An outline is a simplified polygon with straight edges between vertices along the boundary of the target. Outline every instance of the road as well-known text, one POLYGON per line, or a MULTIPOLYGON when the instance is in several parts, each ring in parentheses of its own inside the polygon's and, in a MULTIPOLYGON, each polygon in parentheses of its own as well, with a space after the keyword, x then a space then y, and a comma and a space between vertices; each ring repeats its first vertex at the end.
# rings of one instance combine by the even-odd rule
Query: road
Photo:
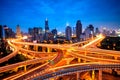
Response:
MULTIPOLYGON (((76 69, 77 65, 81 66, 80 65, 85 67, 85 69, 81 68, 80 67, 80 71, 90 70, 97 69, 113 68, 116 69, 120 67, 120 60, 118 59, 120 54, 119 53, 118 51, 105 50, 97 49, 99 48, 94 48, 96 44, 100 42, 100 41, 105 38, 101 36, 98 37, 92 40, 81 42, 70 45, 66 45, 50 44, 39 44, 24 42, 11 40, 11 42, 9 41, 10 46, 12 46, 13 47, 15 51, 11 54, 12 56, 8 58, 9 59, 13 56, 16 54, 17 54, 18 50, 21 50, 23 52, 27 52, 33 55, 39 55, 38 52, 34 51, 26 50, 20 47, 15 46, 17 45, 21 45, 20 46, 26 45, 29 46, 29 45, 45 47, 50 48, 56 49, 59 52, 54 54, 57 54, 49 60, 51 61, 41 65, 38 67, 26 72, 22 75, 20 75, 12 79, 20 80, 18 79, 32 79, 37 77, 40 78, 42 75, 46 77, 46 75, 50 74, 51 77, 48 78, 55 76, 64 75, 64 71, 68 70, 65 74, 69 73, 69 65, 70 67, 71 65, 70 69, 72 69, 73 71, 71 72, 77 72, 73 69, 76 69), (62 73, 60 74, 56 73, 61 71, 54 65, 59 65, 60 63, 59 61, 63 60, 64 56, 66 56, 68 55, 72 56, 73 60, 75 58, 80 58, 91 62, 93 62, 86 65, 81 63, 73 66, 73 64, 68 65, 60 66, 60 69, 64 69, 62 73), (102 57, 98 57, 99 55, 108 56, 106 55, 110 56, 115 57, 111 59, 102 57), (49 72, 47 71, 51 70, 52 68, 52 72, 54 71, 55 75, 53 73, 49 72), (75 46, 80 46, 78 45, 82 45, 81 47, 77 47, 75 46), (53 63, 50 62, 52 61, 53 63), (98 63, 93 63, 96 62, 98 63), (103 63, 104 61, 104 65, 103 63), (39 75, 40 77, 38 77, 39 75), (14 52, 14 55, 13 54, 14 52), (32 54, 33 53, 35 54, 32 54), (115 64, 112 64, 113 63, 115 64), (57 74, 59 75, 56 75, 57 74)), ((8 68, 6 69, 11 70, 13 66, 14 67, 19 66, 27 65, 32 63, 33 64, 39 63, 39 57, 38 59, 34 59, 30 61, 21 63, 17 63, 20 65, 13 64, 12 67, 8 66, 7 67, 5 66, 1 68, 1 71, 4 72, 2 70, 8 68)), ((3 62, 2 60, 1 63, 4 62, 6 60, 5 58, 3 62)), ((42 59, 44 59, 43 57, 42 59)))

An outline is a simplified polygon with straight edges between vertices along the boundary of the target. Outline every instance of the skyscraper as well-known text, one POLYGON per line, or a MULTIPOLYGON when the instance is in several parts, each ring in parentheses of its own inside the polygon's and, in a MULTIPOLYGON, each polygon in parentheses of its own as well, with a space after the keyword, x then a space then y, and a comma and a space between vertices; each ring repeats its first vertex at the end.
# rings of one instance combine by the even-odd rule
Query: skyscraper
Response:
POLYGON ((54 39, 55 41, 57 37, 57 31, 58 30, 54 29, 51 31, 54 39))
POLYGON ((0 39, 4 38, 3 37, 3 29, 1 24, 0 26, 0 39))
POLYGON ((98 28, 96 28, 95 32, 96 36, 98 34, 100 34, 100 32, 98 28))
POLYGON ((54 29, 51 31, 54 36, 57 36, 57 31, 58 30, 54 29))
POLYGON ((49 32, 49 30, 48 19, 46 19, 45 22, 45 33, 48 32, 49 32))
POLYGON ((4 28, 5 38, 9 38, 9 29, 6 24, 5 26, 4 24, 4 28))
POLYGON ((5 24, 4 26, 5 38, 14 38, 15 36, 15 34, 10 27, 9 29, 5 24))
POLYGON ((40 27, 35 27, 33 28, 34 32, 33 30, 34 33, 33 34, 34 40, 38 40, 39 39, 39 35, 42 34, 42 28, 40 27))
POLYGON ((47 40, 48 42, 48 36, 49 30, 48 19, 46 19, 45 22, 45 29, 44 40, 47 40))
POLYGON ((21 34, 20 27, 21 26, 17 25, 16 30, 16 37, 21 37, 21 34))
POLYGON ((42 37, 42 27, 35 27, 33 28, 29 28, 28 31, 29 35, 30 33, 31 39, 32 40, 38 40, 39 42, 41 36, 42 39, 41 35, 42 37))
POLYGON ((72 32, 72 30, 70 26, 67 26, 66 29, 65 33, 66 31, 66 40, 71 40, 72 32))
POLYGON ((92 35, 94 35, 94 28, 92 24, 90 24, 88 28, 90 29, 92 35))
POLYGON ((76 24, 76 37, 79 42, 80 40, 80 36, 82 33, 82 25, 80 20, 78 20, 76 24))
POLYGON ((71 35, 75 37, 76 35, 76 27, 73 27, 73 35, 71 35))
POLYGON ((28 28, 28 31, 29 35, 33 35, 34 32, 33 28, 28 28))

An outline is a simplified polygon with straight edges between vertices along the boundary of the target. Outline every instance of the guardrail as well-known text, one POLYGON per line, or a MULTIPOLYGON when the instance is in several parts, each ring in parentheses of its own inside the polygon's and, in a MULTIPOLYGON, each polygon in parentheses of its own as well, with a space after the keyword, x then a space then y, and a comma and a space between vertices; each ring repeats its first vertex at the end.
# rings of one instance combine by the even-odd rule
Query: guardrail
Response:
MULTIPOLYGON (((96 63, 92 64, 88 63, 89 64, 85 64, 81 65, 82 64, 75 66, 77 65, 73 66, 75 65, 72 65, 68 67, 69 66, 63 67, 60 68, 60 67, 47 71, 44 73, 40 75, 37 76, 40 76, 33 79, 35 80, 41 80, 46 79, 53 78, 57 76, 57 77, 60 76, 66 75, 78 72, 81 72, 93 70, 97 70, 112 69, 120 69, 120 64, 101 64, 103 63, 99 64, 98 63, 94 64, 96 63)), ((29 79, 24 79, 27 80, 29 79)))

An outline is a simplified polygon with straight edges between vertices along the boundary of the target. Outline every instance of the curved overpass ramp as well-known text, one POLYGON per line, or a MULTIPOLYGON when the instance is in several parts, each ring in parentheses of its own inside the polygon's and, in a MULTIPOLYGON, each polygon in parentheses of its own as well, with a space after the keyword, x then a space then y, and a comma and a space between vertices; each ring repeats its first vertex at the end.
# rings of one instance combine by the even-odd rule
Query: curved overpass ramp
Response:
POLYGON ((7 61, 11 58, 15 56, 15 54, 16 56, 18 51, 19 51, 17 47, 10 43, 10 41, 8 41, 8 44, 15 49, 14 50, 14 51, 10 54, 0 59, 0 63, 7 61))
MULTIPOLYGON (((56 77, 57 75, 57 77, 60 76, 67 75, 72 73, 81 72, 93 70, 98 70, 113 69, 120 69, 120 64, 110 64, 112 63, 109 64, 105 63, 107 64, 99 63, 101 64, 97 63, 84 63, 82 64, 83 63, 77 64, 76 64, 64 66, 58 67, 51 69, 48 71, 47 71, 44 73, 37 75, 36 73, 37 77, 35 75, 34 80, 42 80, 56 77)), ((25 79, 28 80, 30 79, 25 79)))

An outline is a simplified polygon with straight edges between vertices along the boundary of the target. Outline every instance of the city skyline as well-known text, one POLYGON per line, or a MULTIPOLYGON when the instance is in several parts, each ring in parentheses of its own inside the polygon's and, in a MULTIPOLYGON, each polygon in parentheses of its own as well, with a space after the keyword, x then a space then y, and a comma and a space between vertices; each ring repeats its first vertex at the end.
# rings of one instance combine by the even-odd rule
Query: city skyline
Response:
POLYGON ((2 25, 6 25, 16 31, 16 25, 19 24, 22 32, 28 32, 28 28, 37 27, 42 27, 44 30, 45 28, 44 22, 46 18, 48 18, 50 31, 55 28, 59 31, 65 32, 66 25, 68 22, 71 27, 75 27, 76 25, 77 20, 81 20, 82 25, 84 30, 89 24, 91 24, 95 27, 101 28, 102 25, 104 27, 115 28, 113 29, 118 28, 120 27, 120 7, 119 3, 120 3, 118 0, 108 0, 110 1, 106 0, 103 1, 97 0, 93 2, 91 1, 93 0, 69 0, 63 1, 57 0, 55 1, 51 0, 43 1, 45 0, 38 1, 40 0, 35 0, 31 2, 28 0, 23 0, 25 1, 19 0, 10 0, 12 1, 6 0, 0 0, 0 12, 1 10, 0 19, 0 24, 2 25))

